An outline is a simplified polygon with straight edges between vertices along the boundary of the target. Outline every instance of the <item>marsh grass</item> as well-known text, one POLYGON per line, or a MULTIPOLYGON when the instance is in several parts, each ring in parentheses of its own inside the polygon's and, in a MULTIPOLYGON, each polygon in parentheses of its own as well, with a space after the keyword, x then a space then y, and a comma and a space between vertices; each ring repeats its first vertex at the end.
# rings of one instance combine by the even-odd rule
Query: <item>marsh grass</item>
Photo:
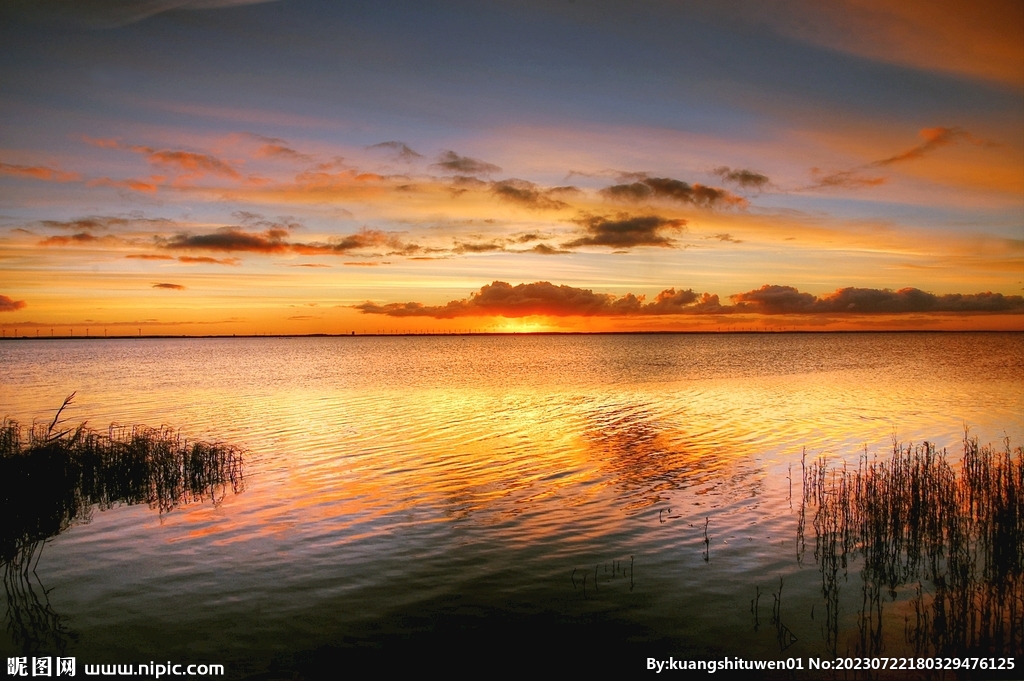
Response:
POLYGON ((69 635, 49 603, 48 594, 35 572, 46 541, 77 523, 89 522, 95 508, 106 509, 122 504, 146 504, 164 514, 182 504, 199 501, 221 502, 228 490, 237 493, 243 489, 243 453, 239 448, 224 444, 187 441, 174 429, 112 426, 104 433, 83 426, 59 431, 59 411, 52 424, 26 427, 11 419, 0 422, 0 560, 7 599, 7 621, 13 640, 26 651, 64 648, 69 635))
POLYGON ((830 465, 823 457, 803 467, 803 504, 798 525, 798 546, 803 547, 804 514, 813 511, 814 556, 821 574, 826 617, 823 630, 832 653, 838 652, 840 589, 854 560, 860 567, 862 586, 857 653, 874 655, 885 651, 886 604, 900 602, 905 639, 919 655, 950 656, 1019 654, 1024 630, 1024 449, 1011 449, 1008 439, 1002 448, 983 446, 965 434, 962 457, 957 466, 932 444, 902 445, 895 441, 888 458, 861 456, 856 468, 830 465))
POLYGON ((106 432, 98 432, 83 425, 55 436, 44 426, 25 427, 13 420, 4 420, 0 426, 0 509, 4 522, 0 537, 0 560, 9 560, 23 548, 58 534, 76 522, 88 522, 94 507, 105 509, 121 504, 146 504, 164 514, 182 503, 205 500, 218 503, 229 489, 237 494, 243 487, 243 458, 241 450, 231 445, 188 441, 173 429, 111 426, 106 432))

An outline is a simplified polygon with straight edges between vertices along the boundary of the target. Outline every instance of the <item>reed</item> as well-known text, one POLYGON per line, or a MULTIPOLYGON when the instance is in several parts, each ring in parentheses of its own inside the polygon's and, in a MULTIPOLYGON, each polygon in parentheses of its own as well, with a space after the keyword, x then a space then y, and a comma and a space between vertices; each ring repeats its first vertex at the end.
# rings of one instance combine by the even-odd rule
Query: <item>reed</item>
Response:
MULTIPOLYGON (((1024 450, 1020 448, 983 446, 965 433, 962 457, 957 465, 931 443, 904 446, 894 440, 891 456, 881 459, 862 454, 856 468, 831 466, 823 457, 803 467, 803 506, 799 518, 812 509, 815 538, 814 556, 821 574, 826 613, 825 634, 827 643, 834 653, 838 644, 839 590, 854 559, 861 566, 862 602, 859 614, 859 654, 877 654, 884 648, 884 603, 903 599, 914 616, 904 615, 904 638, 922 655, 952 656, 1017 653, 1024 641, 1024 450)), ((803 534, 804 522, 799 523, 798 536, 803 534)))
POLYGON ((243 456, 240 448, 220 443, 190 442, 173 429, 111 426, 105 433, 82 426, 55 434, 53 425, 27 427, 6 418, 0 425, 0 511, 4 521, 0 533, 0 561, 10 561, 21 549, 60 533, 75 522, 88 522, 94 506, 104 509, 120 504, 146 504, 164 513, 183 503, 202 500, 220 501, 228 489, 238 493, 243 487, 243 456))
POLYGON ((27 427, 6 418, 0 425, 0 549, 0 560, 7 603, 6 621, 13 640, 26 654, 38 651, 62 651, 73 636, 50 606, 48 594, 35 572, 46 541, 75 524, 89 521, 94 508, 106 509, 121 504, 146 504, 164 514, 180 504, 203 500, 219 503, 229 489, 239 493, 243 486, 243 457, 240 448, 224 444, 187 441, 171 428, 111 427, 104 433, 83 426, 59 431, 61 410, 71 401, 69 397, 48 426, 37 424, 27 427))

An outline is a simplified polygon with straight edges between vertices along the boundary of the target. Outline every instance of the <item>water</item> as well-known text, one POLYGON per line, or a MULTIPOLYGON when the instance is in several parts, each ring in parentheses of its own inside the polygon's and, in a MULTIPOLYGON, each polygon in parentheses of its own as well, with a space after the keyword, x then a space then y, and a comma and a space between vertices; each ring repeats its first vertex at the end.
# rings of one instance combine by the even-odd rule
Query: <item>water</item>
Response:
MULTIPOLYGON (((904 442, 927 440, 958 454, 965 425, 983 441, 1024 441, 1024 334, 978 334, 840 334, 404 337, 19 341, 0 344, 3 375, 0 414, 25 422, 49 420, 66 395, 78 391, 65 416, 104 430, 111 422, 171 426, 190 438, 229 442, 246 448, 245 489, 216 503, 191 503, 167 513, 127 504, 93 513, 91 522, 75 525, 46 544, 33 577, 59 621, 67 652, 82 663, 201 662, 225 664, 231 677, 288 675, 366 657, 391 663, 458 659, 476 649, 531 666, 547 651, 558 664, 637 671, 649 656, 762 658, 829 656, 820 618, 820 576, 812 559, 795 560, 801 454, 855 461, 861 452, 890 452, 894 435, 904 442), (782 577, 781 617, 795 639, 782 642, 768 621, 782 577), (757 620, 750 605, 761 590, 757 620)), ((853 600, 843 614, 840 653, 857 628, 853 600)), ((19 650, 10 633, 0 637, 0 653, 19 650)), ((894 634, 886 649, 896 655, 907 643, 894 634)))

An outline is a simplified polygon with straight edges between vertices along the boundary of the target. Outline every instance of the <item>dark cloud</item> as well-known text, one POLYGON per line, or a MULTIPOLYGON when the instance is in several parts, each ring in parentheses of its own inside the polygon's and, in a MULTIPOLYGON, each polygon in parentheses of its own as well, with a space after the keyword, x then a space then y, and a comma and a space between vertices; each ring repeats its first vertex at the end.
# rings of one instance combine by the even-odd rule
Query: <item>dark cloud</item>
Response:
POLYGON ((809 189, 837 187, 844 188, 861 188, 877 186, 883 184, 887 181, 885 177, 872 177, 861 174, 859 170, 840 171, 826 174, 817 167, 811 169, 811 176, 815 183, 809 189))
POLYGON ((261 221, 265 219, 263 215, 258 213, 242 210, 232 212, 231 216, 245 224, 261 221))
POLYGON ((47 228, 77 230, 106 230, 112 225, 120 225, 127 224, 129 220, 121 218, 109 218, 89 217, 66 221, 45 220, 39 221, 40 225, 47 228))
POLYGON ((445 249, 431 248, 426 248, 414 243, 403 243, 396 239, 392 243, 393 250, 389 251, 386 255, 411 256, 422 252, 429 253, 445 252, 445 249))
POLYGON ((441 319, 496 316, 509 317, 542 316, 635 316, 758 314, 830 315, 841 314, 1003 313, 1024 314, 1024 297, 993 293, 936 295, 911 288, 892 290, 845 288, 820 298, 788 286, 766 285, 756 290, 730 296, 734 305, 722 305, 718 295, 672 288, 664 290, 648 303, 643 296, 599 294, 587 289, 541 282, 513 286, 496 280, 465 299, 451 301, 444 305, 430 306, 415 302, 378 305, 370 301, 353 307, 365 314, 380 314, 395 317, 431 317, 441 319))
POLYGON ((32 20, 65 24, 80 28, 101 29, 114 28, 138 22, 166 11, 202 10, 275 1, 271 0, 78 0, 74 2, 65 2, 61 0, 34 0, 33 2, 16 4, 15 9, 32 20))
MULTIPOLYGON (((367 229, 326 242, 291 242, 287 239, 296 225, 283 225, 279 223, 269 223, 275 225, 261 232, 248 231, 236 226, 223 228, 213 233, 197 235, 182 233, 161 241, 162 247, 174 250, 199 250, 233 252, 252 252, 268 254, 281 253, 296 253, 304 255, 343 255, 355 250, 382 247, 393 249, 400 254, 420 251, 421 247, 401 241, 396 234, 375 230, 367 229)), ((237 264, 232 260, 196 259, 188 262, 215 262, 219 264, 237 264)))
POLYGON ((376 230, 364 229, 356 233, 342 237, 324 247, 314 244, 300 244, 295 247, 300 252, 311 252, 307 249, 320 250, 324 248, 330 251, 339 252, 344 252, 357 249, 389 245, 394 242, 394 237, 386 232, 376 230))
POLYGON ((687 220, 665 218, 653 215, 645 216, 631 216, 621 212, 615 219, 599 216, 588 215, 574 221, 585 228, 585 235, 563 244, 562 248, 570 249, 582 246, 603 246, 618 249, 625 249, 640 246, 675 247, 675 241, 667 234, 676 233, 683 230, 687 220))
POLYGON ((625 184, 628 183, 639 182, 649 177, 649 174, 645 172, 636 172, 612 171, 612 175, 615 179, 616 182, 625 184))
POLYGON ((728 233, 721 233, 705 237, 705 239, 716 239, 720 241, 726 242, 737 243, 741 243, 744 241, 733 237, 728 233))
POLYGON ((481 190, 485 189, 489 184, 475 177, 464 175, 455 175, 451 181, 451 193, 454 198, 472 189, 481 190))
MULTIPOLYGON (((565 202, 550 197, 555 190, 541 191, 534 183, 527 181, 513 178, 493 183, 490 190, 501 199, 533 209, 544 210, 555 210, 570 207, 565 202)), ((566 188, 557 188, 564 193, 566 188)))
POLYGON ((289 266, 294 267, 319 268, 330 268, 331 266, 326 264, 316 263, 301 263, 299 264, 293 264, 289 266))
POLYGON ((805 314, 828 313, 877 314, 926 313, 982 313, 987 312, 1024 313, 1024 296, 1005 296, 999 293, 955 294, 936 295, 914 288, 905 288, 894 291, 889 289, 843 288, 821 298, 788 286, 766 285, 759 289, 731 296, 737 311, 771 314, 805 314))
POLYGON ((419 246, 403 243, 395 234, 378 230, 363 229, 353 234, 344 236, 327 243, 298 243, 290 246, 295 252, 308 255, 315 254, 344 254, 354 250, 369 248, 385 247, 401 251, 411 248, 418 251, 419 246))
POLYGON ((713 174, 718 175, 724 181, 733 183, 744 189, 750 189, 758 191, 764 190, 770 183, 768 177, 764 175, 751 170, 743 169, 732 169, 726 166, 722 166, 712 170, 713 174))
POLYGON ((691 289, 677 291, 672 287, 661 292, 656 296, 655 301, 644 306, 644 313, 656 315, 681 314, 721 314, 729 312, 729 308, 721 305, 717 294, 704 293, 698 294, 691 289))
POLYGON ((670 178, 643 177, 634 182, 615 185, 600 190, 601 194, 612 200, 633 202, 654 199, 661 199, 708 208, 742 206, 746 204, 746 200, 731 193, 724 189, 697 184, 693 184, 670 178))
POLYGON ((501 251, 505 250, 504 245, 495 241, 490 242, 480 242, 474 243, 456 242, 453 252, 458 254, 473 253, 479 253, 501 251))
POLYGON ((451 182, 452 185, 460 188, 482 189, 487 187, 488 183, 475 177, 463 175, 457 175, 452 177, 451 182))
POLYGON ((572 251, 563 249, 554 248, 543 243, 539 244, 523 252, 542 254, 540 255, 559 255, 572 253, 572 251))
POLYGON ((735 294, 730 297, 737 305, 755 312, 770 314, 797 312, 811 312, 818 299, 812 294, 799 292, 796 288, 788 286, 772 285, 764 285, 759 289, 743 293, 735 294))
POLYGON ((278 253, 288 251, 291 246, 283 240, 288 236, 288 230, 277 228, 258 233, 244 231, 237 227, 225 227, 213 233, 194 235, 187 233, 181 233, 169 239, 163 244, 166 248, 176 250, 202 250, 234 252, 278 253))
POLYGON ((65 221, 43 220, 36 223, 43 227, 54 229, 89 231, 103 231, 112 229, 144 225, 163 228, 173 225, 173 221, 163 218, 124 217, 106 216, 89 216, 65 221))
POLYGON ((14 300, 9 297, 4 295, 0 295, 0 312, 10 312, 19 310, 26 307, 26 302, 23 300, 14 300))
POLYGON ((182 285, 170 283, 156 283, 152 285, 152 288, 164 289, 175 290, 184 290, 186 287, 182 285))
POLYGON ((374 150, 378 149, 388 151, 395 159, 403 161, 410 162, 423 157, 422 155, 412 149, 404 143, 399 141, 388 141, 366 147, 367 149, 374 150))
POLYGON ((601 194, 608 198, 619 201, 641 201, 650 198, 653 194, 653 190, 645 184, 640 182, 635 182, 630 184, 623 184, 611 186, 600 190, 601 194))
POLYGON ((369 302, 353 307, 366 314, 382 314, 394 317, 431 317, 442 319, 477 316, 500 316, 514 318, 537 315, 550 316, 609 316, 685 314, 710 312, 718 303, 718 296, 671 289, 662 292, 654 302, 644 304, 644 298, 628 294, 622 297, 595 293, 591 290, 562 285, 557 286, 545 281, 513 286, 505 282, 497 281, 483 287, 468 299, 452 301, 442 306, 427 306, 416 302, 379 305, 369 302))
POLYGON ((462 175, 489 175, 494 173, 501 172, 501 168, 495 165, 476 159, 459 155, 453 151, 448 150, 439 155, 437 163, 432 166, 440 169, 446 172, 450 172, 462 175))
POLYGON ((366 314, 383 314, 395 317, 428 316, 438 318, 450 318, 472 316, 492 316, 521 317, 535 315, 550 315, 557 316, 598 314, 609 309, 616 299, 612 295, 596 294, 589 290, 565 286, 555 286, 547 281, 513 286, 504 282, 496 281, 483 287, 469 299, 453 301, 443 306, 427 306, 414 302, 381 306, 368 302, 354 307, 366 314))

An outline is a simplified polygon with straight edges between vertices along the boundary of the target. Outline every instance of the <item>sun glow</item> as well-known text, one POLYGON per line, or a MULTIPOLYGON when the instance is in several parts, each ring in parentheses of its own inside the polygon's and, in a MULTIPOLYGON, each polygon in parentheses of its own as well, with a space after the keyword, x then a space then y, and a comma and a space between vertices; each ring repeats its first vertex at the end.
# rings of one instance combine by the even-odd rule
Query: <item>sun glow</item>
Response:
POLYGON ((497 326, 498 331, 504 333, 532 333, 554 331, 559 329, 548 323, 545 318, 539 317, 528 317, 526 318, 504 319, 497 326))

